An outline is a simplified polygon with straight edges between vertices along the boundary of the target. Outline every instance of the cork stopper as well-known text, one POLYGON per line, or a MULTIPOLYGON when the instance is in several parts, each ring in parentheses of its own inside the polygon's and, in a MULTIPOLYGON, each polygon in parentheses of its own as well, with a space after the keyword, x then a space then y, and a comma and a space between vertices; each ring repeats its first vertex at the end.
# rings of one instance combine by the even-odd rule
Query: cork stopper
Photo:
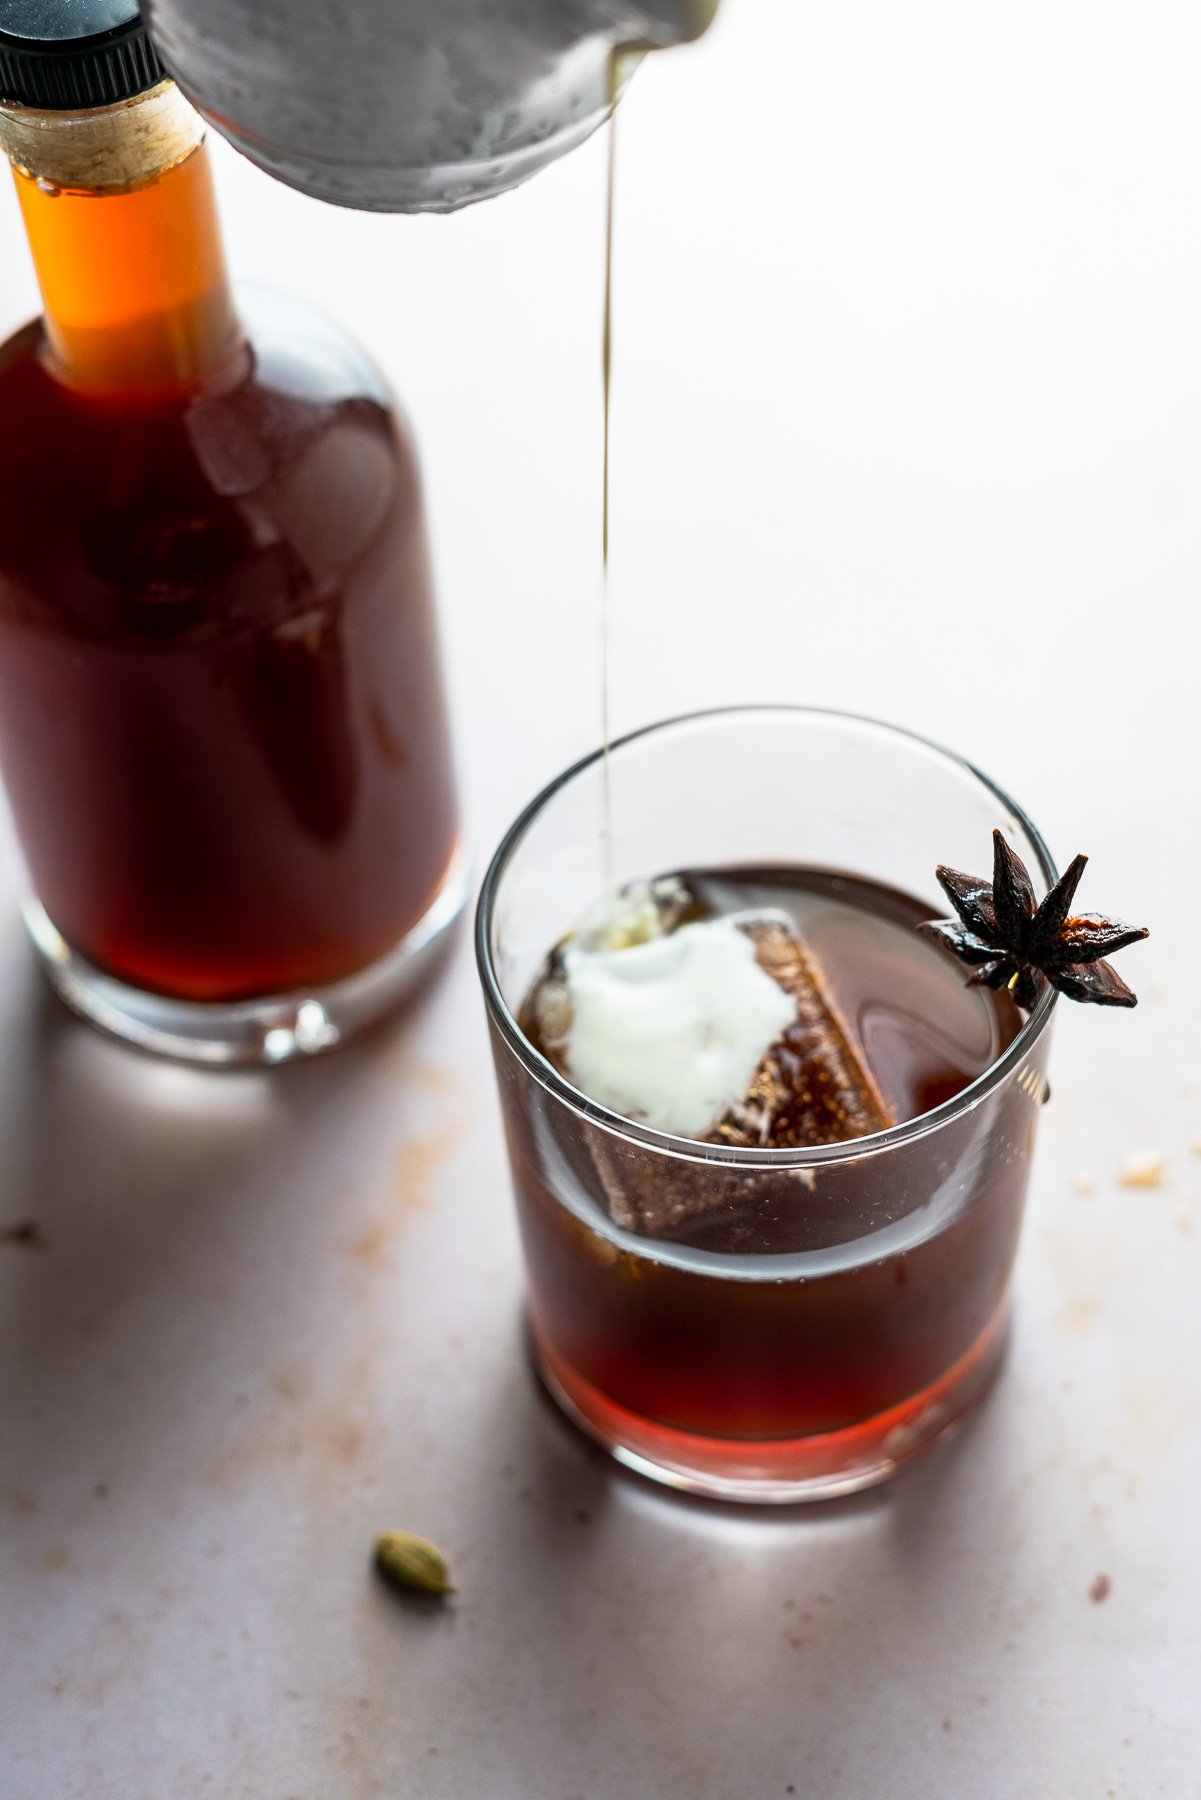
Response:
POLYGON ((145 92, 110 105, 72 112, 0 103, 0 147, 20 171, 48 186, 66 190, 111 194, 128 191, 152 181, 188 157, 204 137, 204 123, 172 82, 165 80, 145 92))

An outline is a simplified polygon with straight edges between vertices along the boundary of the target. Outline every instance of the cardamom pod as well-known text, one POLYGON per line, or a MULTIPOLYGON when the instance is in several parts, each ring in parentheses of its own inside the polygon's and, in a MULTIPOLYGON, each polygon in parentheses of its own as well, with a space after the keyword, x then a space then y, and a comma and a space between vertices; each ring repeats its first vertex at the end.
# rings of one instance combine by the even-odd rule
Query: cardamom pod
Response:
POLYGON ((433 1595, 443 1595, 454 1591, 446 1559, 432 1542, 405 1532, 386 1532, 377 1538, 375 1548, 375 1563, 385 1578, 399 1587, 433 1595))

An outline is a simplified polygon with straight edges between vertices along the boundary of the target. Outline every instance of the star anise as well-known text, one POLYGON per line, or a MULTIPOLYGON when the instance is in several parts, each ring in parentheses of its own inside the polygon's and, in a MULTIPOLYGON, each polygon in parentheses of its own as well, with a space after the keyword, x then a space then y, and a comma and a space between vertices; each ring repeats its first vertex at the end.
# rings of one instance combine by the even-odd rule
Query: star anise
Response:
POLYGON ((958 915, 956 919, 928 921, 919 926, 974 969, 969 982, 996 989, 1007 988, 1016 1003, 1027 1011, 1034 1006, 1047 981, 1067 998, 1104 1005, 1133 1007, 1137 997, 1103 958, 1148 935, 1147 931, 1098 914, 1069 914, 1087 859, 1079 854, 1038 905, 1028 870, 1000 830, 993 830, 994 866, 992 883, 940 864, 936 876, 958 915))

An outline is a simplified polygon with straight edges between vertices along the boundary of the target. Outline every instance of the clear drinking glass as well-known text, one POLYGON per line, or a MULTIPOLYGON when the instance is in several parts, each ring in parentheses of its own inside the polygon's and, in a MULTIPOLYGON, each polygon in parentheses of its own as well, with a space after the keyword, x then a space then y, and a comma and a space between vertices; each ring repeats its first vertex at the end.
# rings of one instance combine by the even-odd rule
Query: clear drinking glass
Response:
POLYGON ((1004 1354, 1010 1284, 1041 1101, 1053 995, 1049 988, 996 1061, 961 1093, 918 1118, 850 1143, 795 1150, 751 1150, 690 1142, 624 1119, 578 1093, 529 1043, 516 1019, 546 954, 604 893, 631 880, 691 868, 804 865, 868 878, 947 911, 933 875, 938 862, 975 870, 987 860, 992 829, 1002 827, 1043 888, 1056 872, 1035 826, 1003 791, 965 761, 915 736, 870 720, 816 710, 773 707, 717 711, 652 726, 613 746, 560 775, 520 816, 499 847, 481 893, 476 937, 528 1274, 531 1335, 542 1379, 568 1415, 628 1466, 675 1486, 726 1499, 784 1502, 846 1493, 882 1480, 961 1421, 983 1396, 1004 1354), (794 1215, 803 1247, 782 1255, 724 1254, 634 1234, 613 1223, 605 1196, 651 1183, 704 1184, 706 1196, 794 1215), (607 781, 612 832, 604 832, 607 781))

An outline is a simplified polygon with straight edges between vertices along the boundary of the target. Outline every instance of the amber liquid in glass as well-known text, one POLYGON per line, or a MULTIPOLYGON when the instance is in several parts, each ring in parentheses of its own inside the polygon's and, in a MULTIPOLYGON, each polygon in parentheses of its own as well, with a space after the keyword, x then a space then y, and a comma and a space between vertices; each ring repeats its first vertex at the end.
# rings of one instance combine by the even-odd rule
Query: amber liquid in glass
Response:
MULTIPOLYGON (((893 1413, 899 1427, 975 1356, 983 1368, 997 1348, 1006 1286, 1017 1244, 1041 1074, 1032 1071, 935 1132, 882 1156, 864 1155, 828 1171, 759 1170, 752 1178, 726 1163, 672 1163, 618 1149, 609 1135, 544 1100, 537 1084, 504 1095, 531 1292, 532 1323, 544 1364, 568 1398, 603 1434, 629 1443, 643 1423, 668 1446, 673 1431, 736 1442, 834 1434, 893 1413), (605 1181, 657 1178, 697 1184, 713 1203, 661 1239, 631 1240, 605 1218, 605 1181)), ((1009 1046, 1021 1019, 1008 997, 965 986, 961 968, 913 929, 929 910, 890 888, 820 870, 760 868, 686 873, 683 879, 708 913, 781 908, 795 919, 897 1119, 913 1119, 962 1093, 1009 1046)), ((527 1036, 537 1030, 528 1004, 521 1021, 527 1036)))
POLYGON ((98 967, 138 987, 190 1001, 232 1001, 336 981, 383 957, 423 916, 450 865, 457 825, 418 470, 412 441, 374 367, 341 332, 301 307, 271 298, 234 317, 225 278, 204 147, 155 181, 125 195, 52 193, 21 174, 16 177, 47 311, 0 350, 0 764, 36 895, 64 939, 98 967))

